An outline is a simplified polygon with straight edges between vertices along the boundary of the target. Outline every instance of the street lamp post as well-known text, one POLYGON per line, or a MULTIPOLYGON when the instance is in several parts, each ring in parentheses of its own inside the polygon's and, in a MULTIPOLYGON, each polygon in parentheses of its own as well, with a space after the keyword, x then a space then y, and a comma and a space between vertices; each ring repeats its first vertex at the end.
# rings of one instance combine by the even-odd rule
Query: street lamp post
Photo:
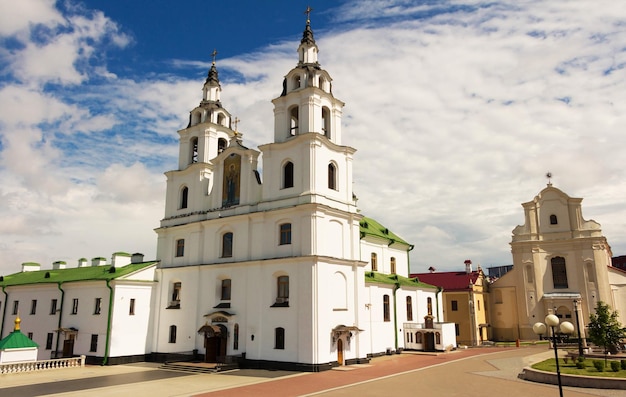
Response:
MULTIPOLYGON (((556 331, 556 327, 559 326, 559 319, 555 314, 550 314, 545 317, 545 324, 538 322, 533 325, 533 332, 540 336, 546 333, 548 327, 550 327, 552 335, 551 338, 554 349, 559 392, 560 397, 563 397, 563 395, 558 356, 558 352, 556 331)), ((560 329, 561 333, 568 334, 572 333, 574 329, 573 325, 569 322, 566 321, 560 324, 560 329)))
POLYGON ((576 325, 578 341, 578 345, 579 357, 583 357, 584 356, 581 336, 580 329, 580 323, 578 309, 578 300, 574 300, 574 306, 576 317, 576 325))

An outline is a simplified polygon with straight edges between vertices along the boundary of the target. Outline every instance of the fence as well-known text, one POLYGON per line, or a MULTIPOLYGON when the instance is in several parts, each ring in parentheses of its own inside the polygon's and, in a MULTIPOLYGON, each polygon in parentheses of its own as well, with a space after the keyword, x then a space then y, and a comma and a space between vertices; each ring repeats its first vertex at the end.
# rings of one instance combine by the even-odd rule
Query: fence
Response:
POLYGON ((54 369, 78 367, 84 367, 85 363, 85 355, 78 357, 46 360, 27 362, 20 362, 0 364, 0 374, 4 374, 26 372, 40 371, 54 369))

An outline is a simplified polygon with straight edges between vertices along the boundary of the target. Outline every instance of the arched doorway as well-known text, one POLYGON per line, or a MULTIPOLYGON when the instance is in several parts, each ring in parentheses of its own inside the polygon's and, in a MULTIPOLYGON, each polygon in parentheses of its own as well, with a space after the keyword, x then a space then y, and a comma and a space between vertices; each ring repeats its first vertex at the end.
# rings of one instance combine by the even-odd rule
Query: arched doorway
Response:
POLYGON ((344 365, 343 352, 343 343, 342 339, 338 339, 337 342, 337 360, 340 366, 344 365))
POLYGON ((227 329, 223 324, 211 325, 206 324, 197 331, 204 334, 204 339, 205 355, 204 360, 205 362, 218 363, 225 362, 226 356, 227 336, 228 334, 227 329))

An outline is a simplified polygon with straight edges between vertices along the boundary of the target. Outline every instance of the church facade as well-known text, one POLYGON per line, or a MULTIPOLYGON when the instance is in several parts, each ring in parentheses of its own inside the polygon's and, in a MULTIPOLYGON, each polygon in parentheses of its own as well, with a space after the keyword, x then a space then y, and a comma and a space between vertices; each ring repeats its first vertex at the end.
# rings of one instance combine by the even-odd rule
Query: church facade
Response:
POLYGON ((431 309, 442 307, 438 288, 408 277, 410 244, 359 212, 353 190, 352 166, 355 149, 342 144, 341 120, 344 103, 333 96, 330 73, 321 68, 313 33, 308 20, 298 50, 298 63, 284 78, 281 95, 274 99, 274 140, 255 149, 246 147, 230 113, 223 106, 220 99, 221 88, 215 61, 207 75, 200 104, 190 112, 189 126, 179 132, 179 169, 167 172, 166 213, 158 229, 158 288, 153 309, 155 324, 153 353, 161 358, 193 354, 207 361, 245 361, 248 366, 298 369, 318 371, 337 365, 365 362, 372 356, 399 350, 421 333, 430 344, 418 346, 441 350, 456 346, 453 324, 440 324, 441 313, 431 309), (263 177, 256 167, 262 155, 263 177), (420 323, 430 317, 429 329, 420 323))
POLYGON ((533 200, 523 204, 525 223, 513 229, 511 245, 514 268, 490 285, 492 307, 491 314, 494 340, 536 339, 532 329, 533 324, 544 321, 546 314, 554 314, 564 321, 569 321, 580 329, 581 337, 585 339, 585 327, 589 321, 589 314, 594 313, 598 300, 606 303, 620 314, 620 322, 624 323, 626 272, 611 265, 611 249, 601 230, 600 224, 593 220, 584 220, 582 213, 582 198, 574 198, 549 184, 533 200))

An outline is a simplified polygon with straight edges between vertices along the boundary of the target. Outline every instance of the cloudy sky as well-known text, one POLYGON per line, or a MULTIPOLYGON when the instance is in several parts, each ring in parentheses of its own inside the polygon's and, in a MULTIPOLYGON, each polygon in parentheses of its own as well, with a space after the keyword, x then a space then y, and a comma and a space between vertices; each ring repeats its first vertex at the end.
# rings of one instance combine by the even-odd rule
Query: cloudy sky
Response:
POLYGON ((100 0, 0 0, 0 274, 18 272, 22 262, 33 261, 48 269, 53 261, 66 260, 72 267, 80 257, 110 256, 114 251, 143 252, 148 260, 156 257, 156 229, 163 215, 166 171, 177 168, 177 131, 187 125, 188 113, 201 101, 201 89, 215 48, 222 89, 222 103, 240 122, 246 146, 254 147, 273 140, 272 99, 281 93, 283 77, 297 62, 297 47, 306 21, 303 11, 309 3, 314 9, 311 18, 322 66, 333 76, 333 93, 344 102, 344 143, 357 149, 354 165, 355 189, 363 213, 381 222, 416 246, 411 255, 412 271, 462 269, 465 258, 485 267, 509 264, 511 230, 523 221, 522 202, 530 201, 547 184, 545 173, 552 171, 554 186, 583 201, 583 217, 599 221, 615 255, 626 255, 626 173, 623 161, 626 151, 626 68, 626 1, 435 1, 380 0, 310 1, 277 0, 267 1, 138 0, 123 2, 100 0))

